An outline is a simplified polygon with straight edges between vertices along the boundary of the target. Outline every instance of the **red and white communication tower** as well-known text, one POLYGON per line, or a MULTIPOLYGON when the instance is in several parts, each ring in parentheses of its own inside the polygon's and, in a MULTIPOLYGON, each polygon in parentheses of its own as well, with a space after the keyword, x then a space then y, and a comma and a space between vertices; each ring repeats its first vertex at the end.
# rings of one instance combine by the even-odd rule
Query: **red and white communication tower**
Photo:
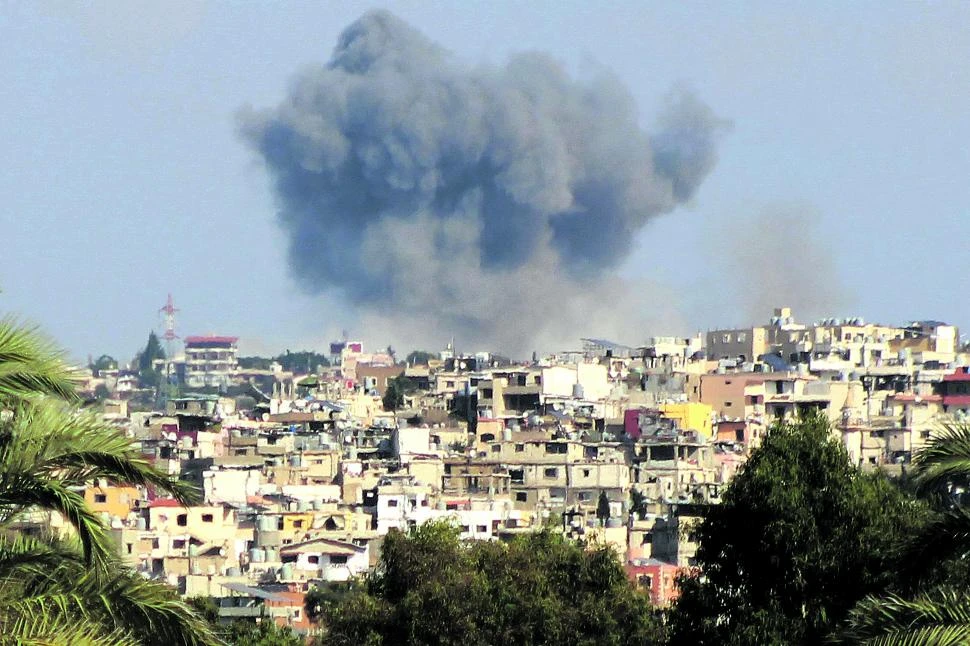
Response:
POLYGON ((166 304, 157 311, 164 314, 165 330, 162 337, 166 345, 166 354, 170 359, 173 355, 173 342, 180 338, 175 331, 175 315, 179 310, 174 305, 171 293, 169 293, 166 304))

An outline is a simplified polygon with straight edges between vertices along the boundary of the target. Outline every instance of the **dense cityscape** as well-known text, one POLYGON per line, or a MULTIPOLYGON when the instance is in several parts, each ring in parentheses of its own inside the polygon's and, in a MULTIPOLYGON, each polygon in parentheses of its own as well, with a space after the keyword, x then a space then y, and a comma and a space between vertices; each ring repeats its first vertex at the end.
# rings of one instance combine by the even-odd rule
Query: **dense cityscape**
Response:
MULTIPOLYGON (((90 361, 78 390, 102 421, 120 432, 154 468, 197 489, 202 497, 192 505, 147 486, 133 486, 100 479, 83 486, 83 502, 104 522, 120 562, 146 577, 165 582, 185 598, 210 598, 216 622, 272 622, 304 637, 325 634, 318 595, 364 580, 381 563, 382 545, 391 532, 413 532, 427 524, 452 527, 458 540, 507 542, 523 535, 550 532, 611 551, 631 585, 659 612, 678 599, 680 577, 697 574, 697 528, 774 425, 821 419, 842 448, 849 467, 899 478, 945 420, 962 421, 970 408, 970 351, 953 325, 921 320, 898 326, 874 324, 857 317, 800 323, 789 308, 777 308, 764 326, 715 330, 689 338, 657 337, 635 347, 603 339, 579 339, 576 349, 522 361, 487 352, 465 352, 449 343, 439 352, 414 351, 401 358, 390 348, 371 352, 363 340, 341 339, 323 353, 304 351, 269 357, 239 357, 236 336, 176 336, 172 315, 161 337, 152 332, 144 349, 124 364, 106 355, 90 361)), ((72 526, 60 513, 23 516, 13 527, 29 534, 72 526)))
POLYGON ((362 2, 0 2, 0 82, 10 100, 0 101, 0 232, 0 646, 945 646, 970 643, 970 304, 959 296, 967 273, 970 3, 793 3, 394 2, 394 12, 362 2))

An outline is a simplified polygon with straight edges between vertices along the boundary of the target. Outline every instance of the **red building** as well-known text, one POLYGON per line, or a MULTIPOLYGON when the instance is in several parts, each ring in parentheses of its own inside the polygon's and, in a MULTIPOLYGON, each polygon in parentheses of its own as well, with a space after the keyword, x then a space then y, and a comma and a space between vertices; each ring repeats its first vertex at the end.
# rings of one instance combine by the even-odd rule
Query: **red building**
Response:
POLYGON ((668 606, 680 595, 676 585, 676 579, 683 569, 675 565, 654 559, 641 559, 627 564, 625 568, 628 577, 636 587, 649 593, 651 602, 654 606, 661 607, 668 606))

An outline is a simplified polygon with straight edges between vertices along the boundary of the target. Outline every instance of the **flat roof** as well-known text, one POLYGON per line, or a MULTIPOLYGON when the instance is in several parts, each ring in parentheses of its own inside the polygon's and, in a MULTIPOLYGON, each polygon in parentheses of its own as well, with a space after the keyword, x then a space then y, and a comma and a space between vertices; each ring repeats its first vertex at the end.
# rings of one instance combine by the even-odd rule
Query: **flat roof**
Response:
POLYGON ((186 345, 195 344, 204 344, 208 343, 213 344, 233 344, 238 341, 238 337, 230 336, 208 335, 200 335, 198 336, 189 336, 184 339, 186 345))

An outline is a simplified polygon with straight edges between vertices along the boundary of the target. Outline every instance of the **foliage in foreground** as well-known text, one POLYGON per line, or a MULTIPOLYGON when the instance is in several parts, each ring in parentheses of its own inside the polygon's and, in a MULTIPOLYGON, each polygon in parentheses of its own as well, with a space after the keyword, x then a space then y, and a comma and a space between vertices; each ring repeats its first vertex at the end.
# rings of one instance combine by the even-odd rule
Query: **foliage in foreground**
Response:
POLYGON ((512 644, 537 645, 608 644, 612 645, 660 643, 660 624, 646 596, 632 589, 614 552, 606 546, 584 546, 547 531, 518 537, 509 542, 461 542, 455 529, 443 523, 428 523, 407 534, 392 530, 385 538, 379 566, 363 585, 323 605, 322 613, 327 632, 320 643, 334 646, 407 644, 422 646, 512 644))
POLYGON ((100 422, 94 415, 76 411, 75 374, 65 366, 59 352, 33 329, 6 318, 0 322, 0 628, 0 644, 210 644, 219 642, 205 623, 167 586, 143 578, 117 561, 114 544, 99 517, 88 506, 78 489, 96 480, 156 487, 186 502, 194 499, 194 490, 156 470, 117 430, 100 422), (74 531, 76 540, 26 536, 19 523, 35 512, 59 514, 74 531))
POLYGON ((922 524, 926 510, 880 473, 866 474, 851 465, 841 443, 833 438, 828 422, 819 416, 776 425, 727 488, 722 504, 712 508, 697 529, 700 544, 696 558, 703 574, 681 579, 682 595, 671 615, 673 643, 754 645, 823 643, 858 601, 893 584, 899 563, 899 550, 922 524))

